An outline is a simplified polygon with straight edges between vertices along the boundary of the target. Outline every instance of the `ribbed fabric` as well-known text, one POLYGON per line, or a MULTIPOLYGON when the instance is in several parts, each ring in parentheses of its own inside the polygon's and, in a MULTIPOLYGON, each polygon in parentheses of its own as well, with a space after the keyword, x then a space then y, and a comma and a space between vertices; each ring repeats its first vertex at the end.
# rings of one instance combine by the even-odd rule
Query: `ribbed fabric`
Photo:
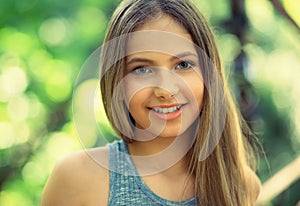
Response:
POLYGON ((189 206, 196 205, 196 199, 194 198, 180 202, 170 201, 162 198, 153 193, 143 181, 139 175, 130 157, 126 144, 122 141, 117 141, 109 145, 109 153, 110 175, 110 185, 109 206, 117 206, 121 205, 126 206, 157 206, 161 205, 166 206, 189 206))

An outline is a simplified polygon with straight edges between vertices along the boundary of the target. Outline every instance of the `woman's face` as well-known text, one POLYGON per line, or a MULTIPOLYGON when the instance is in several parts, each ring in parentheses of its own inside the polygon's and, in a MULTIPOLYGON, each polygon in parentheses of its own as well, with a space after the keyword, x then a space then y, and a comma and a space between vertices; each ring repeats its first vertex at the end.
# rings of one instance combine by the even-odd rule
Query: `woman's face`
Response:
POLYGON ((126 50, 126 75, 124 79, 125 98, 130 113, 135 121, 135 125, 138 129, 153 133, 153 138, 158 136, 163 137, 175 137, 186 131, 197 118, 202 107, 204 89, 204 85, 199 64, 199 59, 190 34, 184 27, 167 15, 162 15, 152 20, 147 22, 136 29, 134 34, 128 39, 126 50))

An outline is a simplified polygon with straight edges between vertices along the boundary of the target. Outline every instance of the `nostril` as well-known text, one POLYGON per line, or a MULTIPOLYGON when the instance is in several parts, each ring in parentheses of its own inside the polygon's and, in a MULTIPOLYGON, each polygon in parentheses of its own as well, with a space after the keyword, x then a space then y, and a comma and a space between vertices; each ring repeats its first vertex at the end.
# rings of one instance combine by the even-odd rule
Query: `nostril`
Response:
POLYGON ((169 88, 155 87, 154 90, 154 95, 159 98, 165 99, 172 98, 178 93, 179 89, 177 87, 169 88))
POLYGON ((170 69, 159 69, 157 73, 156 85, 155 85, 154 89, 154 93, 156 97, 163 98, 171 98, 179 92, 178 81, 178 79, 170 69))

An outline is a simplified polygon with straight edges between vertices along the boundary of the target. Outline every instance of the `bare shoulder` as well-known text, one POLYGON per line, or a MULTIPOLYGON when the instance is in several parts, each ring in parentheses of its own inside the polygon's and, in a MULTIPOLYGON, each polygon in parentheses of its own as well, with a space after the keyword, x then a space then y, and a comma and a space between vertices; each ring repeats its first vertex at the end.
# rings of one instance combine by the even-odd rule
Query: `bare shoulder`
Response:
POLYGON ((80 205, 107 205, 107 203, 109 192, 109 181, 108 158, 108 151, 107 146, 93 149, 76 152, 69 155, 60 160, 56 165, 50 177, 49 178, 44 191, 41 204, 42 206, 55 205, 62 205, 66 206, 70 205, 75 206, 80 205))
POLYGON ((252 169, 247 166, 246 171, 246 176, 249 187, 250 197, 252 204, 255 205, 255 203, 256 203, 261 190, 261 182, 258 177, 252 169))

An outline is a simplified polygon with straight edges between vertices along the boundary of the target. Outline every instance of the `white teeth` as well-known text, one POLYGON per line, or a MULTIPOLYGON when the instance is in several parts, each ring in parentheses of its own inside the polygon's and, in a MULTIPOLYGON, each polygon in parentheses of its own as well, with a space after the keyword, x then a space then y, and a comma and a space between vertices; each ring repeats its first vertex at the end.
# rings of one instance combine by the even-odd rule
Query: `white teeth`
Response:
POLYGON ((176 106, 168 108, 153 108, 153 109, 155 112, 167 114, 168 113, 174 112, 180 109, 181 105, 177 105, 179 106, 176 106))

